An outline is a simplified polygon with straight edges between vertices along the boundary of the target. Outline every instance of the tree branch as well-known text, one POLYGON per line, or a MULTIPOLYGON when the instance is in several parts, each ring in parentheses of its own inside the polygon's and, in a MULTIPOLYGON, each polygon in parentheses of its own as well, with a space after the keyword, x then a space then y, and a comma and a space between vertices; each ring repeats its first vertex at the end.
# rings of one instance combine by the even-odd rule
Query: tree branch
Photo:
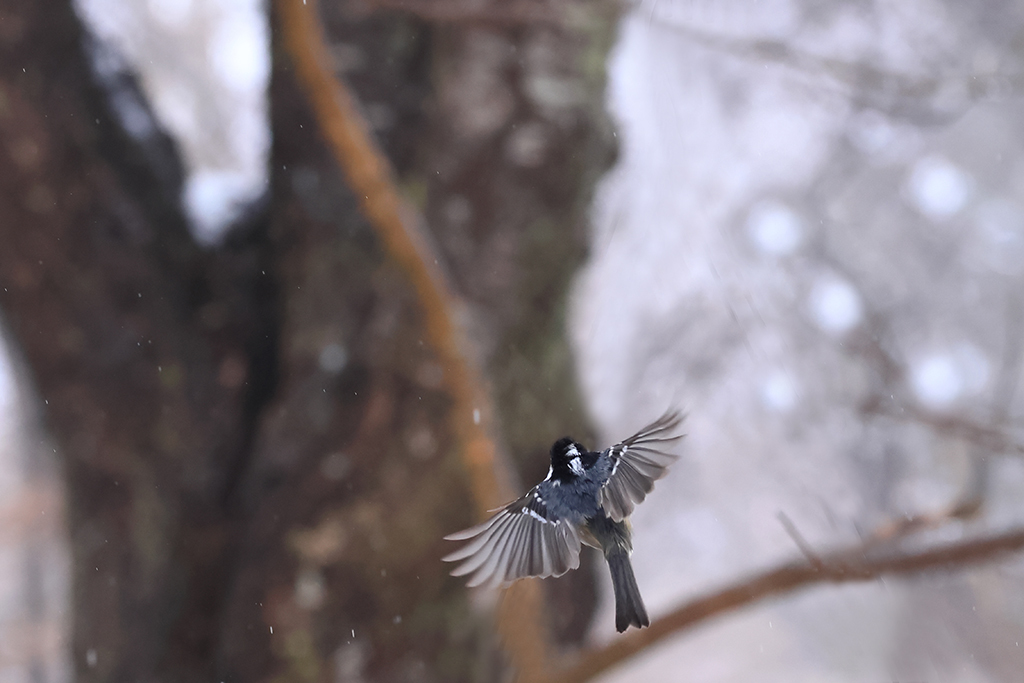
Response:
MULTIPOLYGON (((453 400, 452 412, 453 429, 460 441, 463 463, 469 475, 479 516, 515 497, 510 469, 497 455, 491 429, 493 412, 484 379, 466 329, 468 311, 443 272, 441 261, 419 217, 398 193, 394 171, 377 145, 347 86, 334 75, 315 0, 277 0, 283 43, 307 95, 321 131, 368 219, 391 257, 406 273, 421 305, 429 343, 438 356, 444 370, 444 382, 453 400)), ((499 630, 516 669, 522 674, 537 675, 545 670, 549 659, 539 586, 531 581, 511 587, 499 611, 499 630)))
POLYGON ((471 23, 509 25, 513 26, 526 25, 536 26, 541 25, 559 27, 567 23, 565 8, 555 3, 532 0, 503 0, 499 2, 487 3, 467 2, 463 0, 367 0, 368 4, 376 8, 408 12, 428 21, 440 23, 471 23))
POLYGON ((938 434, 967 441, 997 454, 1011 453, 1017 455, 1024 454, 1024 445, 1011 438, 998 426, 993 427, 972 420, 966 416, 935 413, 908 402, 893 405, 876 398, 865 403, 862 409, 864 415, 884 416, 897 421, 912 422, 928 426, 938 434))
POLYGON ((1001 555, 1024 549, 1024 528, 1014 528, 1006 532, 909 551, 893 551, 891 546, 876 551, 863 544, 818 556, 816 561, 806 559, 785 563, 683 604, 653 623, 650 627, 618 638, 604 647, 582 651, 575 658, 576 662, 547 677, 529 679, 538 682, 584 683, 625 661, 641 651, 701 622, 740 607, 803 588, 825 583, 863 582, 882 577, 912 574, 930 570, 945 570, 993 560, 1001 555))
POLYGON ((948 122, 960 116, 969 104, 997 96, 1008 97, 1020 92, 1024 85, 1024 74, 1013 72, 989 74, 974 73, 966 66, 960 70, 941 72, 935 75, 914 74, 872 64, 867 61, 849 61, 803 50, 792 46, 789 41, 751 36, 734 36, 693 27, 658 16, 652 11, 648 20, 676 33, 696 44, 757 63, 773 62, 799 73, 825 77, 854 97, 889 114, 912 119, 924 125, 948 122), (939 103, 937 97, 950 82, 962 86, 966 98, 953 107, 939 103))

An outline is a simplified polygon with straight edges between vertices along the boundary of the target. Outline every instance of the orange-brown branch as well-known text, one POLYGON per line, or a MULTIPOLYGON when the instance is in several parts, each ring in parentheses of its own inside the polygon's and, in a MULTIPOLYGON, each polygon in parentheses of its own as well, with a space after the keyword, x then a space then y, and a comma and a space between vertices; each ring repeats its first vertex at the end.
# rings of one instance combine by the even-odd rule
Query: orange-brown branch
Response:
MULTIPOLYGON (((483 376, 476 362, 464 326, 466 307, 450 286, 421 227, 420 219, 399 194, 390 164, 379 149, 349 90, 332 72, 315 0, 277 0, 276 7, 283 43, 311 105, 320 128, 361 207, 392 258, 404 269, 419 299, 429 342, 443 364, 445 384, 453 399, 453 427, 461 445, 461 452, 480 515, 515 497, 508 468, 498 457, 488 429, 493 412, 483 376)), ((510 589, 499 615, 499 626, 515 666, 522 676, 535 676, 544 670, 548 660, 539 586, 534 582, 521 582, 510 589)))

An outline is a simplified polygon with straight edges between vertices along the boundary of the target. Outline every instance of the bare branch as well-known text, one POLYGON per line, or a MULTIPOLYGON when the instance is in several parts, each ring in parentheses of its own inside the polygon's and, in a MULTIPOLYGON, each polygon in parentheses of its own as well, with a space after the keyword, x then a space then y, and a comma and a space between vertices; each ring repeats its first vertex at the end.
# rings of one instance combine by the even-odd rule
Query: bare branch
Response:
POLYGON ((482 3, 462 0, 366 0, 369 5, 376 8, 407 12, 427 21, 441 23, 489 24, 506 25, 542 25, 558 27, 566 25, 567 16, 564 8, 556 4, 533 0, 514 0, 506 2, 482 3))
POLYGON ((961 115, 968 105, 987 98, 1012 96, 1024 89, 1024 73, 978 74, 965 69, 930 75, 903 73, 864 62, 849 61, 812 53, 795 48, 785 41, 753 37, 736 37, 699 29, 652 16, 651 20, 697 44, 758 63, 773 62, 798 72, 826 78, 863 104, 900 117, 909 118, 923 124, 947 123, 961 115), (939 95, 952 84, 960 85, 966 98, 954 106, 938 104, 939 95))
POLYGON ((286 47, 308 96, 320 128, 361 205, 362 210, 393 259, 405 270, 420 300, 431 345, 440 357, 445 371, 445 382, 454 399, 455 428, 462 441, 464 455, 481 516, 491 509, 515 497, 510 474, 498 459, 488 428, 492 417, 491 403, 462 323, 467 317, 465 304, 453 289, 421 219, 399 193, 389 161, 379 149, 347 86, 334 76, 316 5, 313 0, 281 0, 277 1, 286 47))
MULTIPOLYGON (((421 219, 400 195, 390 163, 376 144, 368 126, 346 85, 334 75, 315 0, 277 0, 275 7, 280 19, 283 43, 308 98, 319 127, 344 174, 365 215, 393 260, 404 270, 417 295, 423 313, 428 340, 444 367, 444 381, 453 401, 451 416, 480 516, 515 497, 510 469, 498 456, 491 432, 493 413, 490 398, 464 324, 468 317, 465 305, 450 284, 421 219)), ((518 671, 537 674, 544 671, 549 657, 539 586, 531 582, 513 588, 499 615, 499 626, 505 646, 518 671)))
POLYGON ((929 427, 939 434, 956 438, 975 444, 997 454, 1009 453, 1024 454, 1024 445, 1012 439, 1000 428, 981 424, 961 415, 949 415, 934 413, 924 410, 914 404, 902 404, 896 406, 878 401, 873 401, 863 406, 863 412, 867 415, 876 415, 888 417, 895 420, 919 423, 929 427))
POLYGON ((825 583, 863 582, 886 576, 908 575, 931 570, 947 571, 994 560, 1003 555, 1024 549, 1024 528, 1014 528, 1006 532, 909 551, 888 548, 875 551, 864 545, 859 545, 820 556, 820 562, 803 560, 786 563, 685 603, 653 623, 649 628, 633 632, 617 639, 604 647, 583 651, 573 658, 577 662, 544 678, 520 678, 521 681, 580 683, 590 680, 644 650, 703 621, 746 605, 800 589, 825 583))

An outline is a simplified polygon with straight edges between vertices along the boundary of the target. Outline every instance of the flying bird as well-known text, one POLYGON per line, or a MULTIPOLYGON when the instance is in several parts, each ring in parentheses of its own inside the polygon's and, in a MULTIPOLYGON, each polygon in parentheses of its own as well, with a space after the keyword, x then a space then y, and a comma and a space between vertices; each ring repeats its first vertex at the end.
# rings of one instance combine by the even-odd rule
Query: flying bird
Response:
POLYGON ((471 575, 468 586, 509 584, 520 578, 558 576, 578 567, 581 542, 601 550, 609 566, 615 596, 616 630, 621 633, 631 625, 639 628, 650 624, 631 564, 631 528, 628 517, 678 457, 669 451, 683 436, 674 432, 683 421, 683 415, 673 410, 621 442, 602 451, 589 451, 568 436, 555 441, 550 450, 551 464, 545 479, 517 500, 498 510, 496 514, 481 524, 444 538, 468 543, 442 560, 461 563, 450 573, 454 576, 471 575))

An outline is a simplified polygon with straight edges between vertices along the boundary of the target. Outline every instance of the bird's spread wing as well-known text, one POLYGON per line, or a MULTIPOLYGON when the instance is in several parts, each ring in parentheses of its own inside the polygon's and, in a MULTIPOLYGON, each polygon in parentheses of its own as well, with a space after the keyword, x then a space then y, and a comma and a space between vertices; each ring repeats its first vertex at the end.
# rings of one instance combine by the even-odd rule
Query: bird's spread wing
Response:
POLYGON ((520 499, 508 505, 484 523, 446 537, 446 540, 469 541, 466 545, 443 558, 444 561, 461 562, 451 573, 454 577, 474 573, 467 585, 475 586, 487 583, 493 586, 532 576, 540 577, 559 576, 579 566, 580 538, 573 524, 550 513, 537 486, 520 499))
POLYGON ((664 475, 667 467, 679 457, 665 450, 673 447, 682 436, 674 433, 685 417, 677 412, 671 411, 632 436, 609 448, 607 452, 611 462, 610 476, 599 492, 601 503, 609 517, 618 522, 627 517, 652 489, 655 481, 664 475))

